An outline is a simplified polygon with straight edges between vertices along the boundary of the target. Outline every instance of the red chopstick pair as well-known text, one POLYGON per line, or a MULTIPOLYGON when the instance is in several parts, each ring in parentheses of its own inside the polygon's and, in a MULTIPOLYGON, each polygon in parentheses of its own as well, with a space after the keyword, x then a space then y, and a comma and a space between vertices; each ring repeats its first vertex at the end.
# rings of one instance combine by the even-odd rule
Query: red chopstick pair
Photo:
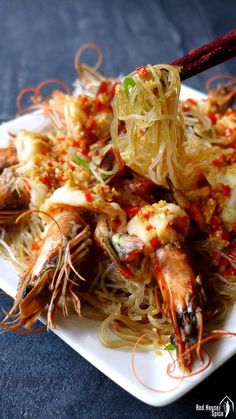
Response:
POLYGON ((236 56, 236 28, 226 34, 197 49, 190 50, 188 54, 170 64, 180 67, 180 74, 181 80, 185 80, 208 69, 225 61, 236 56))

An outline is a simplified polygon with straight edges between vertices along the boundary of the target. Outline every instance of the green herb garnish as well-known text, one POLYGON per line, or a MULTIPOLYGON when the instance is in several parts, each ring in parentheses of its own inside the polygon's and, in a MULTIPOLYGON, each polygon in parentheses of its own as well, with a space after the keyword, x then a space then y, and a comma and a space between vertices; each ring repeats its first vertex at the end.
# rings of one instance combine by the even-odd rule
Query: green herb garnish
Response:
POLYGON ((176 349, 174 345, 170 343, 170 345, 169 343, 166 347, 166 349, 172 351, 176 349))
POLYGON ((125 78, 125 79, 123 83, 124 87, 124 89, 126 96, 129 96, 129 89, 130 87, 134 87, 135 85, 135 81, 132 79, 134 78, 129 77, 125 78))
POLYGON ((80 158, 78 155, 74 154, 72 156, 73 161, 77 164, 82 165, 86 170, 90 170, 90 162, 87 161, 87 160, 80 158))

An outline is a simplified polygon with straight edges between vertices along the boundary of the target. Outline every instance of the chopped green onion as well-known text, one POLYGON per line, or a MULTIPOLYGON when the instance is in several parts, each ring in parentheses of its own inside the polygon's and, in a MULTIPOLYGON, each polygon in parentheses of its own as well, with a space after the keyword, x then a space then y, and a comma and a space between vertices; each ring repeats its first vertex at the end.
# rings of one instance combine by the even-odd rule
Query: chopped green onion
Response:
POLYGON ((174 345, 170 343, 170 345, 169 343, 166 347, 166 349, 171 351, 176 349, 174 345))
POLYGON ((134 78, 129 77, 125 78, 125 79, 123 83, 124 85, 124 89, 126 96, 129 96, 129 89, 130 87, 134 87, 135 85, 135 81, 132 79, 134 78))
POLYGON ((78 155, 74 154, 72 156, 73 161, 78 164, 83 166, 85 169, 90 170, 90 162, 89 162, 86 160, 79 157, 78 155))

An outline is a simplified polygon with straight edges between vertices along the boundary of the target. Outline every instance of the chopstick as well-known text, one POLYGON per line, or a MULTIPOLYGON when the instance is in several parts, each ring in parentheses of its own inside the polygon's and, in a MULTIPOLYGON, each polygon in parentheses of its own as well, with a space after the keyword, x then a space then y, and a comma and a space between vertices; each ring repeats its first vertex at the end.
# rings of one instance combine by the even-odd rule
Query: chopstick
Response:
POLYGON ((188 54, 170 64, 172 65, 180 67, 180 77, 182 81, 187 79, 202 72, 235 56, 236 56, 236 29, 233 30, 207 44, 204 45, 197 49, 190 50, 188 54))

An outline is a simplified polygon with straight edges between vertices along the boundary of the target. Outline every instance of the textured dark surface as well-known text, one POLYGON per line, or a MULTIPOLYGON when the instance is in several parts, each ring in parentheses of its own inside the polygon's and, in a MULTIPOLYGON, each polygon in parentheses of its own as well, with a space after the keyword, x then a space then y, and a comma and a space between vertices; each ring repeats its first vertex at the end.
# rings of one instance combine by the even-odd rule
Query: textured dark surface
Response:
MULTIPOLYGON (((96 0, 92 1, 86 0, 0 0, 0 115, 12 115, 16 112, 15 99, 17 92, 24 87, 37 84, 41 79, 56 77, 71 83, 75 77, 73 66, 73 57, 79 45, 89 42, 95 42, 102 48, 105 58, 102 68, 103 72, 113 75, 129 72, 135 67, 149 62, 153 63, 170 62, 184 54, 190 49, 201 45, 235 27, 236 4, 235 0, 197 0, 193 1, 175 0, 158 1, 154 0, 122 0, 114 1, 96 0)), ((152 408, 138 401, 108 379, 50 332, 31 337, 5 333, 0 336, 0 418, 8 419, 19 418, 122 418, 194 418, 211 417, 210 413, 201 414, 195 411, 195 405, 204 403, 217 404, 226 394, 236 402, 236 394, 234 381, 235 359, 231 360, 200 385, 176 403, 164 408, 152 408), (233 377, 233 385, 228 381, 233 377)), ((215 72, 229 72, 236 73, 236 60, 233 60, 188 82, 191 86, 203 90, 205 79, 215 72)), ((1 298, 0 305, 6 306, 6 301, 1 298)))

